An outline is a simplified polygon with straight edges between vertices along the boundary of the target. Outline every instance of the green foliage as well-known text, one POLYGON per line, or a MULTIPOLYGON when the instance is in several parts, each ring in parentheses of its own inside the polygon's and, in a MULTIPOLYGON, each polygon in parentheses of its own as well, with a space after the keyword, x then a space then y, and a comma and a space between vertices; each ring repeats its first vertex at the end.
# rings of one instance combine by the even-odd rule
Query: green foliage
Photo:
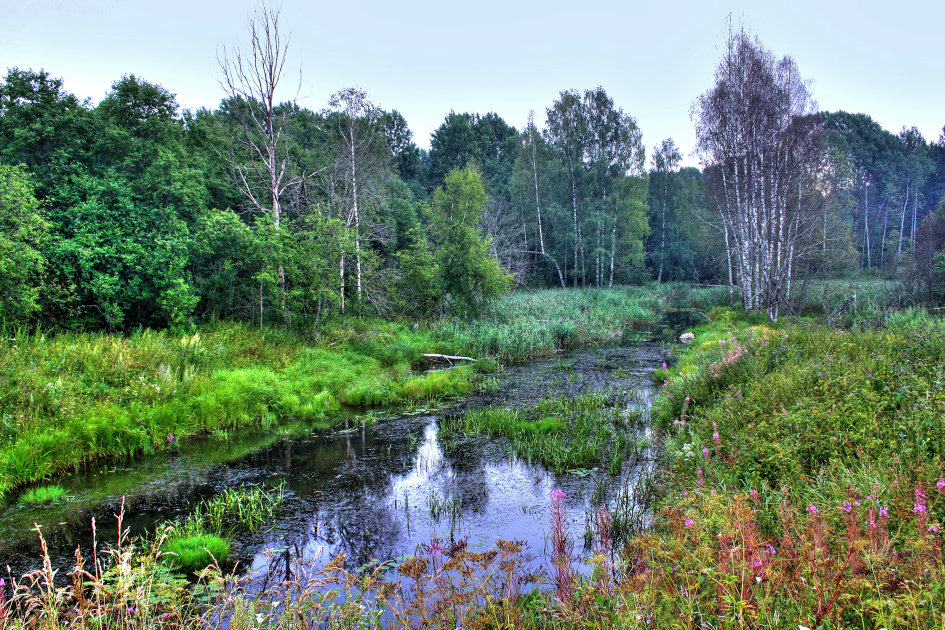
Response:
POLYGON ((34 197, 32 183, 23 167, 11 167, 0 164, 0 321, 10 325, 21 325, 27 323, 40 309, 39 301, 46 261, 42 251, 48 238, 49 225, 42 215, 39 201, 34 197))
POLYGON ((21 505, 28 505, 32 506, 55 503, 65 498, 67 494, 66 490, 58 485, 45 485, 28 489, 19 496, 18 501, 21 505))
POLYGON ((438 257, 439 284, 447 302, 455 312, 465 315, 476 315, 486 301, 501 294, 510 288, 510 277, 499 266, 494 256, 489 252, 490 242, 482 233, 479 227, 486 198, 481 176, 475 167, 466 168, 449 172, 443 187, 435 190, 431 211, 432 233, 438 257))

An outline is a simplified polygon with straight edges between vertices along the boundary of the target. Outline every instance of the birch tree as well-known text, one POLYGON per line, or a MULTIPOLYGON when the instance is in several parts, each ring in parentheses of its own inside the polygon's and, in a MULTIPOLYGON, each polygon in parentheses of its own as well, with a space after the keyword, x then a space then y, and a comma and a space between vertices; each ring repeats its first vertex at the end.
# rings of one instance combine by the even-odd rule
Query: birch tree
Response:
POLYGON ((579 259, 584 256, 581 228, 583 217, 579 211, 578 196, 579 181, 583 173, 583 161, 586 144, 587 124, 583 103, 577 90, 561 91, 559 98, 547 111, 547 119, 546 136, 549 143, 562 157, 568 171, 571 195, 573 259, 573 286, 577 288, 579 277, 583 281, 584 276, 579 267, 579 259))
MULTIPOLYGON (((384 137, 380 130, 380 123, 383 112, 369 100, 366 91, 353 87, 337 92, 330 98, 329 105, 336 120, 340 144, 337 163, 338 179, 343 185, 342 202, 346 205, 345 218, 346 229, 353 231, 356 297, 360 303, 363 287, 362 268, 365 216, 365 201, 376 197, 378 193, 376 185, 384 168, 382 154, 389 150, 384 137)), ((339 262, 341 313, 345 311, 345 277, 346 253, 342 251, 339 262)))
POLYGON ((776 319, 780 308, 789 302, 794 265, 814 224, 808 206, 812 192, 815 165, 820 163, 819 118, 813 116, 816 106, 791 57, 777 58, 743 29, 730 32, 721 61, 716 71, 716 86, 696 100, 693 108, 697 137, 697 149, 705 166, 716 166, 720 182, 718 207, 742 304, 748 310, 765 310, 772 320, 776 319))

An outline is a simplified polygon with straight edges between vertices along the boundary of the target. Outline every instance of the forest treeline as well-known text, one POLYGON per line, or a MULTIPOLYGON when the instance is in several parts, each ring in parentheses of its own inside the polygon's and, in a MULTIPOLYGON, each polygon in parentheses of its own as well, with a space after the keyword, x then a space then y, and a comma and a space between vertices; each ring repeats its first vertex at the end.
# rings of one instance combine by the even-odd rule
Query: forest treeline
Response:
MULTIPOLYGON (((130 74, 118 79, 102 102, 79 101, 50 73, 13 68, 0 85, 0 319, 7 325, 37 325, 74 330, 127 330, 139 327, 187 326, 214 319, 236 319, 266 325, 311 326, 339 312, 415 317, 476 313, 483 301, 512 287, 602 287, 648 280, 726 283, 726 243, 716 207, 720 191, 711 169, 681 168, 682 155, 670 138, 647 154, 637 122, 601 88, 565 91, 519 131, 496 114, 450 113, 432 134, 429 151, 417 147, 404 117, 397 110, 381 110, 361 89, 342 90, 321 111, 260 99, 233 89, 216 110, 181 111, 169 89, 130 74)), ((865 114, 830 112, 813 115, 822 157, 816 165, 817 221, 807 226, 794 272, 799 277, 845 276, 862 272, 900 277, 904 300, 934 302, 945 299, 945 135, 930 143, 914 128, 891 134, 865 114)))

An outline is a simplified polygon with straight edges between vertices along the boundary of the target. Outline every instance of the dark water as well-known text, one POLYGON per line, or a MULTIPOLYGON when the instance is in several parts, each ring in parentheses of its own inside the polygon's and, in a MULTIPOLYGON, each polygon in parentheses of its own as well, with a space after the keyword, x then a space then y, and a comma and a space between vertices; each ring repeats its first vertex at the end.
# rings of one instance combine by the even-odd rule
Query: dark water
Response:
POLYGON ((71 494, 67 503, 51 508, 24 508, 13 504, 0 513, 0 565, 16 575, 38 567, 40 550, 33 524, 38 523, 47 539, 53 563, 63 575, 72 564, 77 545, 88 558, 92 542, 91 518, 96 519, 99 541, 113 542, 117 532, 115 515, 125 502, 125 523, 136 536, 153 530, 156 524, 188 513, 201 500, 234 485, 286 486, 286 500, 268 531, 237 537, 234 554, 240 566, 256 574, 281 570, 287 558, 324 559, 343 551, 351 568, 413 553, 421 542, 465 538, 473 548, 491 548, 498 539, 524 541, 536 564, 545 564, 549 532, 550 492, 559 487, 567 493, 568 528, 579 549, 591 514, 603 503, 632 499, 638 482, 648 471, 653 454, 625 464, 619 476, 596 470, 583 470, 559 475, 511 456, 505 440, 487 438, 440 440, 438 432, 443 417, 486 405, 528 406, 547 396, 574 396, 598 390, 619 394, 625 405, 647 411, 654 391, 649 374, 664 361, 660 345, 645 341, 623 348, 584 349, 515 367, 491 378, 490 389, 440 408, 345 417, 341 430, 325 431, 302 425, 283 427, 278 435, 236 434, 184 444, 178 453, 165 453, 117 466, 94 469, 58 480, 71 494))

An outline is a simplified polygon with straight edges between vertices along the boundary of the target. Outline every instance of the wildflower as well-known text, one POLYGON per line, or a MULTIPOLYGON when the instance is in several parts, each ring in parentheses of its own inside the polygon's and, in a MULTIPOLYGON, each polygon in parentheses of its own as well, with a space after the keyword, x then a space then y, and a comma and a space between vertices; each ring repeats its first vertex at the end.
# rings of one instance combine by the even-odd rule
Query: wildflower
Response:
POLYGON ((173 443, 173 441, 177 438, 173 435, 175 434, 169 434, 167 441, 169 444, 173 443))
POLYGON ((719 443, 720 439, 719 433, 718 432, 714 432, 713 434, 713 438, 714 442, 719 443))
POLYGON ((768 545, 766 549, 765 548, 765 553, 770 555, 774 555, 776 554, 776 550, 772 545, 768 545))
POLYGON ((565 499, 566 495, 564 491, 560 489, 556 489, 551 492, 551 498, 556 501, 565 499))
POLYGON ((689 495, 688 491, 684 491, 683 496, 687 498, 689 497, 689 495))
MULTIPOLYGON (((686 403, 690 402, 690 396, 686 396, 685 401, 686 403)), ((945 487, 945 481, 940 481, 941 487, 945 487)))
POLYGON ((945 477, 942 477, 937 481, 936 486, 937 489, 944 494, 945 494, 945 477))
POLYGON ((848 501, 843 501, 842 505, 841 506, 841 511, 845 512, 846 513, 850 513, 852 510, 852 504, 848 501))
POLYGON ((880 517, 888 518, 888 507, 886 506, 881 506, 879 512, 880 517))
POLYGON ((818 509, 813 503, 809 503, 807 506, 807 510, 810 514, 815 515, 819 514, 819 510, 818 509))
POLYGON ((752 566, 753 569, 760 569, 762 566, 762 562, 759 560, 753 562, 751 566, 752 566))
POLYGON ((716 488, 715 490, 714 488, 711 490, 711 494, 715 495, 716 494, 717 494, 716 488))
POLYGON ((709 452, 708 448, 707 447, 703 447, 702 451, 705 456, 708 456, 709 452))
POLYGON ((928 527, 928 532, 933 534, 938 532, 940 528, 938 525, 933 524, 928 527))
POLYGON ((692 528, 694 523, 692 519, 686 519, 685 523, 685 527, 688 528, 692 528))
POLYGON ((717 422, 713 422, 712 425, 713 429, 717 429, 717 422))
POLYGON ((926 511, 926 504, 925 506, 926 497, 925 493, 918 486, 915 490, 915 501, 913 511, 917 514, 924 514, 926 511))

